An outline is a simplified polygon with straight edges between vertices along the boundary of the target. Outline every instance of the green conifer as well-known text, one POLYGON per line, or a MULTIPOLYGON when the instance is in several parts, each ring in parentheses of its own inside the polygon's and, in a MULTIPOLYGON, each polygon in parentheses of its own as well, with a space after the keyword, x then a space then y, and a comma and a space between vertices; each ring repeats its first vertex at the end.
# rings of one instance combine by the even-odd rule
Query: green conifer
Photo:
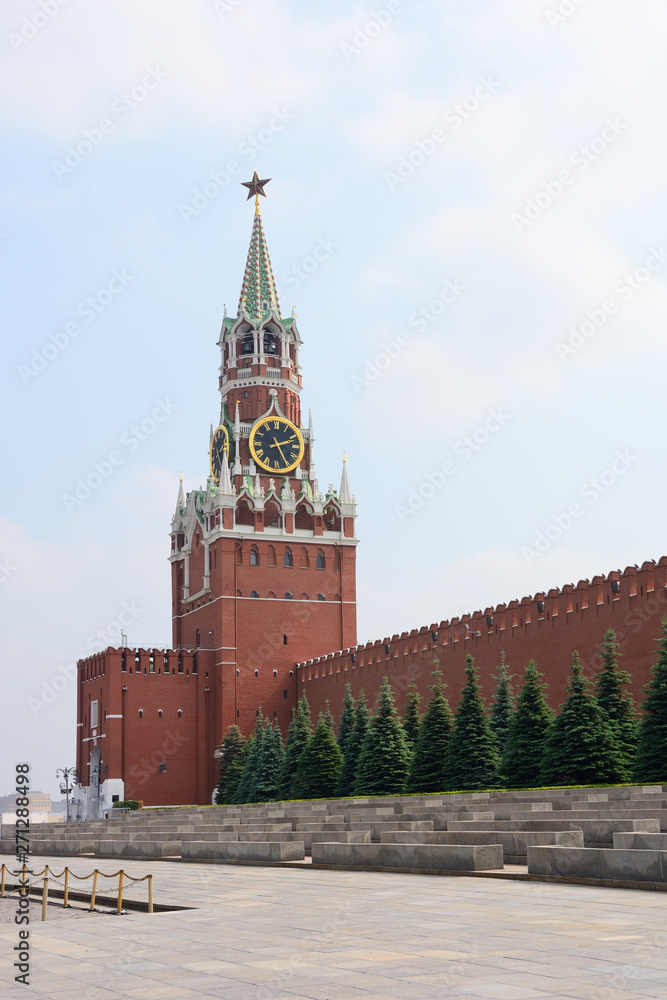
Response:
POLYGON ((662 619, 663 633, 661 638, 658 653, 658 660, 652 668, 649 681, 644 689, 646 696, 642 704, 643 716, 640 723, 638 748, 633 767, 633 780, 642 783, 667 783, 667 619, 662 619))
POLYGON ((295 797, 294 783, 300 758, 307 745, 311 735, 310 708, 304 691, 304 693, 298 703, 295 714, 288 728, 277 794, 278 799, 286 800, 295 797))
POLYGON ((218 763, 218 781, 215 798, 216 804, 230 803, 228 781, 229 769, 233 762, 242 751, 245 741, 239 727, 235 725, 230 725, 220 747, 221 756, 218 763))
POLYGON ((412 759, 406 789, 408 793, 425 793, 442 791, 445 787, 445 762, 447 749, 454 724, 453 714, 443 692, 442 673, 438 668, 436 659, 436 668, 431 672, 435 682, 429 687, 432 692, 420 727, 419 734, 412 759))
POLYGON ((335 795, 343 763, 343 755, 335 739, 332 728, 328 723, 325 716, 321 713, 316 728, 300 758, 295 781, 298 798, 330 798, 335 795))
POLYGON ((404 787, 408 772, 409 754, 402 726, 395 707, 392 689, 386 676, 380 688, 376 714, 371 720, 362 745, 356 770, 354 790, 356 795, 385 795, 400 794, 404 787))
POLYGON ((498 785, 499 758, 495 738, 490 729, 482 698, 477 673, 472 656, 468 654, 466 658, 466 682, 462 690, 462 698, 456 710, 454 730, 450 739, 445 764, 445 774, 446 790, 470 790, 494 787, 498 785))
POLYGON ((248 803, 257 801, 257 767, 262 748, 266 721, 260 705, 258 712, 256 724, 248 754, 245 758, 243 772, 234 799, 234 803, 248 803))
POLYGON ((501 650, 501 661, 498 667, 498 674, 493 677, 497 683, 489 721, 491 730, 495 736, 499 754, 502 756, 509 732, 512 716, 514 712, 514 696, 512 684, 513 675, 508 672, 508 668, 505 662, 505 651, 501 650))
POLYGON ((346 682, 345 691, 343 702, 343 707, 338 728, 338 744, 344 757, 347 746, 354 727, 354 711, 355 703, 352 695, 350 682, 346 682))
MULTIPOLYGON (((422 720, 419 708, 421 697, 418 691, 415 677, 410 679, 407 693, 405 709, 403 719, 403 728, 406 741, 410 753, 413 754, 418 743, 420 732, 420 728, 422 720)), ((436 669, 438 662, 437 658, 433 658, 436 669)))
POLYGON ((237 804, 243 801, 240 796, 240 787, 248 758, 251 752, 254 739, 252 733, 245 741, 240 753, 234 759, 230 765, 227 773, 226 796, 227 802, 237 804))
POLYGON ((540 781, 541 785, 598 784, 622 782, 624 775, 623 758, 604 715, 596 699, 590 691, 592 684, 583 674, 577 651, 573 655, 571 680, 568 686, 568 696, 562 705, 553 727, 546 741, 540 769, 540 781))
POLYGON ((350 796, 354 794, 355 777, 358 760, 370 721, 370 717, 364 692, 362 688, 359 695, 355 712, 353 729, 347 742, 341 774, 336 794, 341 797, 350 796))
POLYGON ((277 723, 272 724, 267 720, 264 730, 261 747, 257 762, 255 797, 254 801, 264 802, 276 800, 284 755, 282 736, 277 723))
POLYGON ((325 702, 325 710, 322 717, 327 725, 328 725, 332 732, 334 731, 335 722, 332 714, 330 708, 329 700, 327 699, 325 702))
POLYGON ((525 788, 534 787, 539 784, 541 761, 546 740, 553 723, 553 714, 547 704, 544 692, 546 685, 541 682, 542 674, 537 670, 534 660, 530 659, 526 667, 523 683, 511 721, 501 760, 501 773, 507 786, 511 788, 525 788))
POLYGON ((631 678, 628 672, 620 669, 618 665, 619 647, 614 629, 608 629, 601 645, 602 666, 596 677, 596 687, 597 701, 605 716, 621 754, 625 776, 624 780, 629 781, 637 748, 638 731, 637 718, 632 697, 628 691, 624 689, 629 683, 631 678))

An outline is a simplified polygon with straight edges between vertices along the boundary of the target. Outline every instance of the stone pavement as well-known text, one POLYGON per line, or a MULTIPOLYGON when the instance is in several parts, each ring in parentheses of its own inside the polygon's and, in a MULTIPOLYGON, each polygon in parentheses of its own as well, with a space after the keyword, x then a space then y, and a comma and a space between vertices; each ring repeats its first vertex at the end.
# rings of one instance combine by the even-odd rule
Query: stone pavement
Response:
MULTIPOLYGON (((474 878, 196 864, 124 861, 122 867, 135 876, 154 872, 156 902, 193 906, 192 910, 155 914, 101 915, 92 920, 66 920, 31 924, 31 986, 13 984, 12 954, 18 927, 0 927, 0 995, 8 1000, 30 996, 57 1000, 95 1000, 220 997, 229 1000, 407 1000, 573 998, 577 1000, 642 1000, 667 997, 667 897, 664 893, 474 878)), ((81 875, 94 869, 94 860, 79 858, 66 862, 81 875)), ((31 859, 36 870, 46 862, 61 870, 63 858, 31 859)), ((96 862, 106 873, 118 870, 118 862, 96 862)), ((131 894, 145 900, 145 882, 131 894)))

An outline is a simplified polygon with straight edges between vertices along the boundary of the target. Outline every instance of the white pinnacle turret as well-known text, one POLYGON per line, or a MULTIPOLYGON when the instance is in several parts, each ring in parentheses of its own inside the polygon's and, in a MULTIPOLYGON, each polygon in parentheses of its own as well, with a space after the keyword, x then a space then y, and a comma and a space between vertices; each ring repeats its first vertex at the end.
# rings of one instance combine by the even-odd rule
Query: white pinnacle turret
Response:
POLYGON ((309 448, 309 470, 308 477, 312 482, 315 477, 314 450, 314 435, 313 428, 312 411, 309 410, 308 434, 309 448))
POLYGON ((183 477, 182 472, 180 476, 179 488, 176 507, 176 512, 178 513, 180 509, 185 509, 185 501, 183 487, 183 477))
POLYGON ((226 451, 223 454, 223 459, 221 465, 220 477, 218 485, 219 492, 230 496, 233 492, 230 475, 228 461, 228 457, 226 451))
POLYGON ((343 465, 339 495, 339 501, 342 503, 352 503, 353 501, 347 473, 346 460, 347 456, 344 454, 343 465))
POLYGON ((241 429, 239 403, 237 401, 236 405, 234 427, 234 436, 235 454, 233 470, 233 475, 242 475, 242 469, 240 453, 240 445, 241 429))

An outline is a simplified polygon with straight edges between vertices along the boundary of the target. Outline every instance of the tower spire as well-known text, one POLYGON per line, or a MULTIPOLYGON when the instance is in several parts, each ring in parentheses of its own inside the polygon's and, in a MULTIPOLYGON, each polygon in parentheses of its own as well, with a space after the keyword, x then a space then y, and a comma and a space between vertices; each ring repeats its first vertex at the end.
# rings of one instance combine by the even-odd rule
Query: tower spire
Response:
POLYGON ((346 463, 347 455, 344 453, 343 462, 343 468, 341 477, 341 481, 338 500, 342 503, 352 503, 353 500, 348 478, 346 463))
POLYGON ((177 498, 176 511, 177 513, 181 510, 185 508, 185 501, 183 487, 183 475, 181 472, 180 476, 179 489, 177 498))
POLYGON ((244 274, 237 315, 244 313, 250 320, 260 320, 273 309, 280 318, 281 314, 276 285, 259 208, 259 195, 267 197, 263 189, 270 179, 260 180, 255 170, 252 181, 241 183, 249 189, 248 198, 255 197, 255 211, 251 239, 244 274))

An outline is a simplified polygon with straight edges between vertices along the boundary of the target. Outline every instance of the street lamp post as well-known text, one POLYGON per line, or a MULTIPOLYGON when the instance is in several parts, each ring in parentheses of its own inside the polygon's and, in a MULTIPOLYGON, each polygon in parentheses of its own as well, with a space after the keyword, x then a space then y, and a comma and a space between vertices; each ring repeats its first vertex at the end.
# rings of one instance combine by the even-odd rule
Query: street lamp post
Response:
POLYGON ((56 770, 56 778, 61 776, 65 779, 60 785, 60 792, 66 796, 66 822, 69 823, 69 818, 70 814, 69 807, 69 797, 77 780, 77 773, 75 767, 65 768, 56 770), (71 780, 71 788, 70 785, 70 778, 71 780))

